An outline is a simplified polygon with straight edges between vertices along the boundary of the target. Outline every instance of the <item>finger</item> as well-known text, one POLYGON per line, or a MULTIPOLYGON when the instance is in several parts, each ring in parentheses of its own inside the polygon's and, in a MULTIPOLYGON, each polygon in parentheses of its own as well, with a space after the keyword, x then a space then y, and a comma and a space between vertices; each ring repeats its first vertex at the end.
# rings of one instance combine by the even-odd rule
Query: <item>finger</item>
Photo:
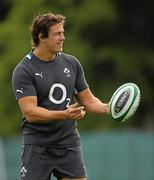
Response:
POLYGON ((74 110, 79 111, 80 111, 84 110, 84 106, 80 106, 76 108, 74 108, 74 110))
POLYGON ((74 103, 74 104, 68 106, 68 107, 73 108, 74 108, 78 107, 78 103, 74 103))
POLYGON ((75 115, 76 114, 80 114, 82 110, 83 112, 84 108, 85 107, 81 106, 76 108, 71 109, 71 113, 75 115))
POLYGON ((82 118, 82 115, 80 114, 77 115, 73 117, 75 118, 72 119, 77 120, 78 120, 82 118))
POLYGON ((80 114, 76 115, 75 118, 77 120, 83 118, 85 115, 85 111, 83 110, 81 110, 80 114))

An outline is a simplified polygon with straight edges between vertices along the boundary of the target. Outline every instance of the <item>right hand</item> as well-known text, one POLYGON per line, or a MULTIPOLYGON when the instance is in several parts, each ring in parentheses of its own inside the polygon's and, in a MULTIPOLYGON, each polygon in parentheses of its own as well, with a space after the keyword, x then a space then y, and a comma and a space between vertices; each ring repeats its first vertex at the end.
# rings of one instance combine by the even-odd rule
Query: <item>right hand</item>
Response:
POLYGON ((78 105, 80 104, 77 103, 73 104, 67 107, 69 108, 66 109, 67 119, 69 119, 78 120, 84 117, 85 115, 84 106, 80 106, 78 105))

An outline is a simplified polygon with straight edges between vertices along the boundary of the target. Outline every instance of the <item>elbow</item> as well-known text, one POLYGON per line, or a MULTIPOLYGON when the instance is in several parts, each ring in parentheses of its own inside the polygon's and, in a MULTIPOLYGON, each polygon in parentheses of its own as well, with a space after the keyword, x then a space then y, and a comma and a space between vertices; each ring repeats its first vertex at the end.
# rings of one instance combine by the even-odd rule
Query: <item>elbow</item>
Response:
POLYGON ((36 97, 32 97, 34 96, 30 97, 29 96, 27 97, 20 98, 18 102, 22 113, 24 117, 27 121, 28 123, 32 123, 36 121, 38 116, 38 112, 37 107, 38 109, 37 105, 37 101, 36 97))
POLYGON ((23 114, 25 118, 28 123, 35 123, 37 120, 36 121, 36 117, 33 112, 34 111, 29 110, 24 112, 23 113, 23 114))
POLYGON ((35 116, 29 115, 24 115, 24 117, 25 117, 27 122, 30 123, 35 123, 36 122, 36 118, 33 117, 35 116))
POLYGON ((25 116, 27 122, 30 123, 35 123, 36 121, 36 119, 31 116, 25 116))

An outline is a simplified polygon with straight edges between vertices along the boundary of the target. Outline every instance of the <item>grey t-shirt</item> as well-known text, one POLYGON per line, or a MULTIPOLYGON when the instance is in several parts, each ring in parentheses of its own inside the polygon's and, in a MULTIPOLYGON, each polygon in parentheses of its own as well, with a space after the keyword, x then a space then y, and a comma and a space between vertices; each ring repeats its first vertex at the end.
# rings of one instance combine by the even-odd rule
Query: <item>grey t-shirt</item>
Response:
MULTIPOLYGON (((62 53, 58 53, 56 57, 53 61, 47 62, 41 60, 36 57, 33 53, 30 53, 15 67, 12 78, 13 89, 15 96, 17 100, 22 97, 29 96, 37 96, 38 106, 45 108, 49 110, 62 110, 66 109, 68 105, 72 103, 74 95, 77 91, 78 93, 89 87, 88 86, 84 74, 83 69, 79 61, 74 57, 70 55, 62 53)), ((59 146, 78 145, 80 144, 80 140, 78 131, 76 121, 68 119, 69 120, 61 120, 55 121, 48 123, 29 123, 24 116, 22 120, 23 134, 23 144, 30 144, 59 146)))

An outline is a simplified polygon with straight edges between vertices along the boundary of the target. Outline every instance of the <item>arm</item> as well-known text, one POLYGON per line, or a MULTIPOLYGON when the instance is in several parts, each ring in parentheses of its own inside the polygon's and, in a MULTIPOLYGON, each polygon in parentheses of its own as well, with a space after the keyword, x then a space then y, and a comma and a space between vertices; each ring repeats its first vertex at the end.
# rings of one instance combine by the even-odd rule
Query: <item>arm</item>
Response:
POLYGON ((90 112, 102 114, 104 113, 108 113, 109 115, 109 107, 107 103, 103 103, 97 98, 93 95, 89 88, 86 89, 77 94, 77 99, 78 103, 85 107, 86 110, 90 112))
POLYGON ((44 108, 37 106, 37 97, 35 96, 25 96, 27 97, 23 97, 18 100, 19 105, 21 110, 23 114, 26 118, 29 123, 48 123, 53 121, 70 119, 75 120, 77 120, 83 117, 85 113, 83 111, 84 107, 82 106, 78 106, 78 104, 74 104, 69 106, 66 110, 48 110, 44 108))

